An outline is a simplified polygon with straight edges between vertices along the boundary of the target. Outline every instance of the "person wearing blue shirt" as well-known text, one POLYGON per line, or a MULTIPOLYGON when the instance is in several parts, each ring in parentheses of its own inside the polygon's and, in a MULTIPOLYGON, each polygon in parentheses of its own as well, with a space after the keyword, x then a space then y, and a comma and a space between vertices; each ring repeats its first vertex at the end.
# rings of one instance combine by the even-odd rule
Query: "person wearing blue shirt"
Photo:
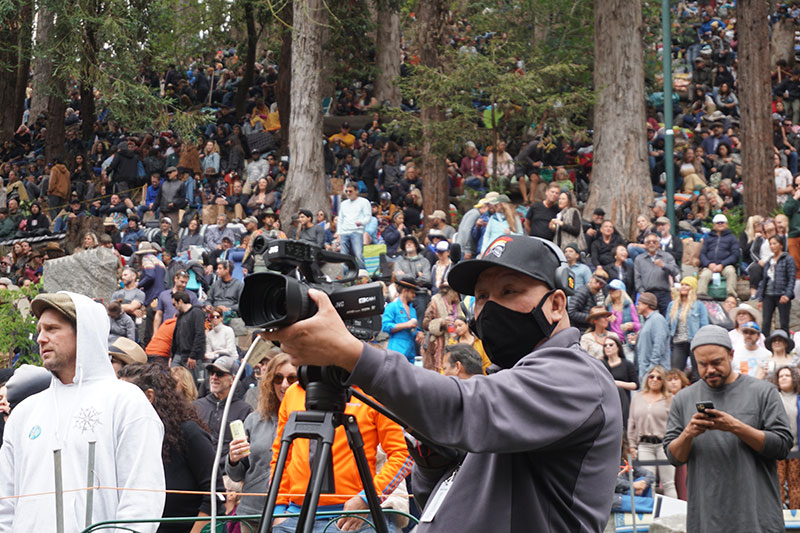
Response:
POLYGON ((580 261, 580 253, 576 244, 572 243, 565 246, 564 253, 570 269, 573 274, 575 282, 575 291, 581 286, 587 284, 592 275, 592 270, 586 265, 580 261))
POLYGON ((387 305, 382 316, 382 330, 390 335, 387 349, 396 351, 402 354, 413 364, 416 353, 416 342, 422 342, 423 334, 419 327, 416 312, 412 304, 419 288, 412 277, 405 276, 394 283, 400 291, 399 298, 387 305))

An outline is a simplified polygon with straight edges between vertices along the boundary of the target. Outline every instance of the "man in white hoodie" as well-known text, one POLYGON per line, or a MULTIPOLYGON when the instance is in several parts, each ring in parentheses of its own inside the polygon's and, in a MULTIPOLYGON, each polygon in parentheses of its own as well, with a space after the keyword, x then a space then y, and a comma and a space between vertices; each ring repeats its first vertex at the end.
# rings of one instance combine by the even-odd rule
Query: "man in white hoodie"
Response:
MULTIPOLYGON (((44 366, 52 375, 51 387, 20 402, 8 420, 0 449, 0 495, 21 497, 0 500, 0 532, 33 531, 56 531, 53 450, 61 449, 65 531, 82 531, 86 520, 86 491, 81 489, 86 487, 89 441, 96 441, 95 487, 118 487, 95 489, 91 522, 160 517, 163 511, 165 480, 161 456, 163 425, 147 398, 139 388, 127 382, 117 380, 108 355, 109 320, 103 306, 82 295, 60 292, 53 294, 41 294, 33 300, 31 307, 38 320, 38 342, 44 366), (148 489, 147 492, 123 489, 148 489)), ((154 532, 159 524, 125 524, 139 532, 154 532)))

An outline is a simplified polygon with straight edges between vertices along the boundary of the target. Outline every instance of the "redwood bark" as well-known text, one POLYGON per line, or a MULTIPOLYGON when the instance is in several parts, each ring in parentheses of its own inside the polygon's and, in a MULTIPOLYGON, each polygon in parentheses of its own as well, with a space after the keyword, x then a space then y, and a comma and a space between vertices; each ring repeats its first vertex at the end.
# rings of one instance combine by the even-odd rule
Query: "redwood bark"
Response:
MULTIPOLYGON (((278 61, 278 75, 276 85, 276 96, 281 126, 282 150, 282 155, 286 155, 288 143, 287 140, 291 122, 290 112, 291 108, 292 64, 292 31, 288 28, 283 28, 282 41, 280 53, 278 61)), ((293 4, 290 0, 284 6, 279 15, 281 19, 290 27, 292 24, 293 4)))
POLYGON ((375 97, 380 104, 388 101, 392 107, 398 107, 401 102, 401 94, 399 88, 394 84, 394 80, 398 78, 400 74, 401 59, 399 15, 385 6, 379 6, 377 14, 376 53, 376 61, 378 72, 375 84, 375 97))
POLYGON ((41 113, 48 113, 48 101, 50 90, 49 86, 51 82, 53 71, 53 61, 46 49, 52 42, 54 36, 55 24, 54 13, 42 4, 38 9, 37 18, 36 46, 33 70, 33 81, 30 111, 31 121, 35 121, 37 116, 41 113))
POLYGON ((33 14, 33 4, 32 0, 28 0, 23 3, 21 15, 21 25, 19 39, 19 60, 14 101, 14 118, 15 124, 21 124, 22 118, 24 113, 26 92, 30 75, 30 70, 32 46, 33 14))
MULTIPOLYGON (((431 124, 443 120, 444 116, 443 110, 437 106, 426 105, 421 108, 420 113, 423 129, 421 152, 421 174, 423 186, 423 209, 425 214, 429 214, 436 210, 442 210, 449 214, 449 201, 445 162, 442 156, 434 152, 431 124)), ((417 19, 417 40, 419 47, 419 56, 421 65, 434 69, 440 69, 440 48, 442 44, 446 10, 441 0, 431 0, 420 3, 417 19)))
POLYGON ((328 24, 328 11, 324 0, 295 0, 293 13, 291 105, 290 116, 291 127, 288 131, 290 158, 289 170, 281 210, 281 219, 284 227, 289 228, 290 216, 301 208, 330 211, 325 178, 322 142, 322 101, 320 93, 321 75, 323 68, 323 28, 328 24))
MULTIPOLYGON (((20 29, 19 21, 15 20, 16 16, 12 14, 4 20, 0 20, 0 40, 3 44, 0 48, 0 94, 12 96, 16 94, 17 71, 19 60, 19 51, 16 45, 19 41, 20 29)), ((0 112, 0 140, 7 140, 12 139, 16 126, 14 105, 5 105, 0 112)))
POLYGON ((746 216, 759 215, 765 216, 776 209, 777 202, 774 178, 771 119, 769 106, 771 99, 769 63, 769 44, 767 18, 769 14, 767 1, 763 0, 741 0, 738 5, 737 14, 739 18, 737 25, 739 40, 738 52, 739 65, 738 93, 740 104, 740 130, 742 145, 742 164, 745 212, 746 216))
POLYGON ((594 50, 603 52, 594 54, 594 82, 596 99, 594 111, 594 158, 589 197, 583 214, 591 213, 594 208, 602 206, 621 234, 632 238, 636 230, 634 222, 639 214, 646 213, 653 196, 646 150, 643 30, 641 3, 624 0, 594 0, 594 50))
POLYGON ((253 82, 254 74, 254 68, 256 57, 256 52, 258 37, 255 21, 255 10, 251 0, 243 0, 243 5, 245 16, 247 36, 247 46, 244 75, 238 86, 235 98, 235 115, 239 117, 243 116, 245 112, 248 92, 253 82))

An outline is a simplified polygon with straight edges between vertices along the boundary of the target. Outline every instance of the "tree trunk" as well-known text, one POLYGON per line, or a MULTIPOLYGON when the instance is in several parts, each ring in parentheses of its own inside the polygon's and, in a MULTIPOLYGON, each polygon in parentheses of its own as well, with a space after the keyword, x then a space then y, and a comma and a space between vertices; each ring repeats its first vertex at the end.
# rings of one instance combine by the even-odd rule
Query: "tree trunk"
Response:
POLYGON ((94 124, 96 120, 96 110, 93 87, 87 80, 80 84, 80 93, 81 103, 80 114, 82 122, 81 125, 81 138, 85 141, 90 140, 94 134, 94 124))
POLYGON ((65 112, 67 107, 66 94, 67 87, 65 81, 62 79, 53 78, 50 85, 47 88, 49 91, 47 110, 47 117, 45 139, 45 151, 48 162, 58 159, 65 163, 66 159, 65 138, 65 112))
MULTIPOLYGON (((282 155, 286 155, 288 143, 287 141, 291 123, 290 121, 292 74, 292 31, 288 28, 283 28, 281 49, 278 61, 278 75, 276 83, 276 96, 281 126, 282 149, 281 149, 282 155)), ((281 19, 290 27, 294 24, 292 18, 293 6, 292 1, 287 1, 279 15, 281 19)))
POLYGON ((771 100, 769 65, 769 45, 767 19, 769 13, 766 0, 741 0, 737 12, 740 18, 737 24, 739 39, 739 75, 740 127, 742 146, 742 164, 745 210, 747 216, 768 214, 775 210, 777 203, 773 169, 772 130, 769 104, 771 100))
MULTIPOLYGON (((420 115, 423 128, 421 152, 421 173, 423 188, 423 212, 429 214, 436 210, 442 210, 449 215, 449 200, 445 161, 441 154, 435 153, 433 147, 434 139, 431 130, 432 124, 443 120, 445 115, 439 106, 422 106, 420 115)), ((441 0, 420 1, 417 17, 417 33, 416 37, 419 47, 420 64, 431 69, 440 69, 440 49, 445 19, 446 9, 441 0)))
POLYGON ((245 114, 247 97, 250 88, 253 83, 258 35, 255 22, 255 11, 251 0, 243 0, 243 5, 245 16, 247 35, 247 46, 244 75, 238 86, 235 98, 235 116, 240 117, 245 114))
POLYGON ((375 97, 380 104, 387 102, 393 107, 399 107, 401 102, 401 94, 399 88, 394 85, 394 80, 398 78, 400 74, 401 59, 399 15, 385 6, 379 6, 377 17, 376 48, 376 61, 378 72, 375 84, 375 97))
POLYGON ((53 38, 55 22, 54 13, 42 4, 38 10, 37 19, 36 44, 35 57, 33 69, 33 80, 30 112, 31 122, 35 121, 37 116, 42 113, 47 113, 51 79, 53 72, 53 64, 52 59, 46 51, 53 38))
POLYGON ((23 6, 21 16, 21 25, 19 39, 19 64, 17 70, 17 76, 14 103, 14 116, 16 124, 20 124, 24 114, 26 93, 28 82, 30 75, 30 64, 32 48, 33 12, 33 1, 26 1, 23 6))
MULTIPOLYGON (((19 51, 16 45, 19 41, 20 26, 15 19, 17 14, 12 12, 6 20, 0 20, 0 42, 4 43, 0 48, 0 95, 16 95, 17 70, 19 62, 19 51)), ((12 139, 16 126, 14 105, 5 105, 0 112, 0 141, 12 139)))
POLYGON ((292 126, 287 132, 291 157, 281 210, 283 227, 288 229, 291 215, 303 207, 314 212, 320 209, 330 211, 325 179, 323 153, 321 140, 322 130, 322 120, 320 88, 323 57, 323 30, 328 22, 328 11, 324 0, 294 0, 291 64, 292 68, 290 121, 292 126))
POLYGON ((792 19, 784 18, 779 21, 772 26, 770 40, 770 49, 769 66, 774 67, 778 60, 782 59, 786 61, 787 65, 791 67, 795 62, 794 46, 795 30, 795 24, 792 19))
POLYGON ((598 206, 602 206, 621 234, 633 238, 636 230, 634 222, 639 213, 645 213, 653 195, 650 181, 646 147, 642 3, 622 0, 594 0, 594 49, 603 52, 595 54, 594 69, 594 82, 596 99, 594 114, 594 159, 589 198, 584 209, 584 217, 598 206))

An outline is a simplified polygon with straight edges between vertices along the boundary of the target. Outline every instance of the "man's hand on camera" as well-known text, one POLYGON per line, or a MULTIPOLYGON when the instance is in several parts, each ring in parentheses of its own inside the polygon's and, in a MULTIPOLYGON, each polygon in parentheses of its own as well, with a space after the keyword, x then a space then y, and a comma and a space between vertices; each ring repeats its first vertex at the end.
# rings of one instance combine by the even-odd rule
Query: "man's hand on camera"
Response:
MULTIPOLYGON (((364 521, 356 516, 349 515, 339 519, 336 524, 339 529, 343 531, 355 531, 360 529, 365 525, 364 521)), ((360 496, 356 495, 345 503, 343 509, 345 511, 355 511, 369 508, 368 505, 360 496)), ((362 516, 366 517, 366 515, 358 515, 362 516)))
POLYGON ((290 355, 292 364, 296 366, 305 365, 335 365, 351 372, 355 366, 363 349, 363 344, 350 333, 324 292, 314 289, 308 289, 309 297, 317 304, 318 312, 310 318, 280 329, 262 334, 265 339, 280 342, 283 351, 290 355))

